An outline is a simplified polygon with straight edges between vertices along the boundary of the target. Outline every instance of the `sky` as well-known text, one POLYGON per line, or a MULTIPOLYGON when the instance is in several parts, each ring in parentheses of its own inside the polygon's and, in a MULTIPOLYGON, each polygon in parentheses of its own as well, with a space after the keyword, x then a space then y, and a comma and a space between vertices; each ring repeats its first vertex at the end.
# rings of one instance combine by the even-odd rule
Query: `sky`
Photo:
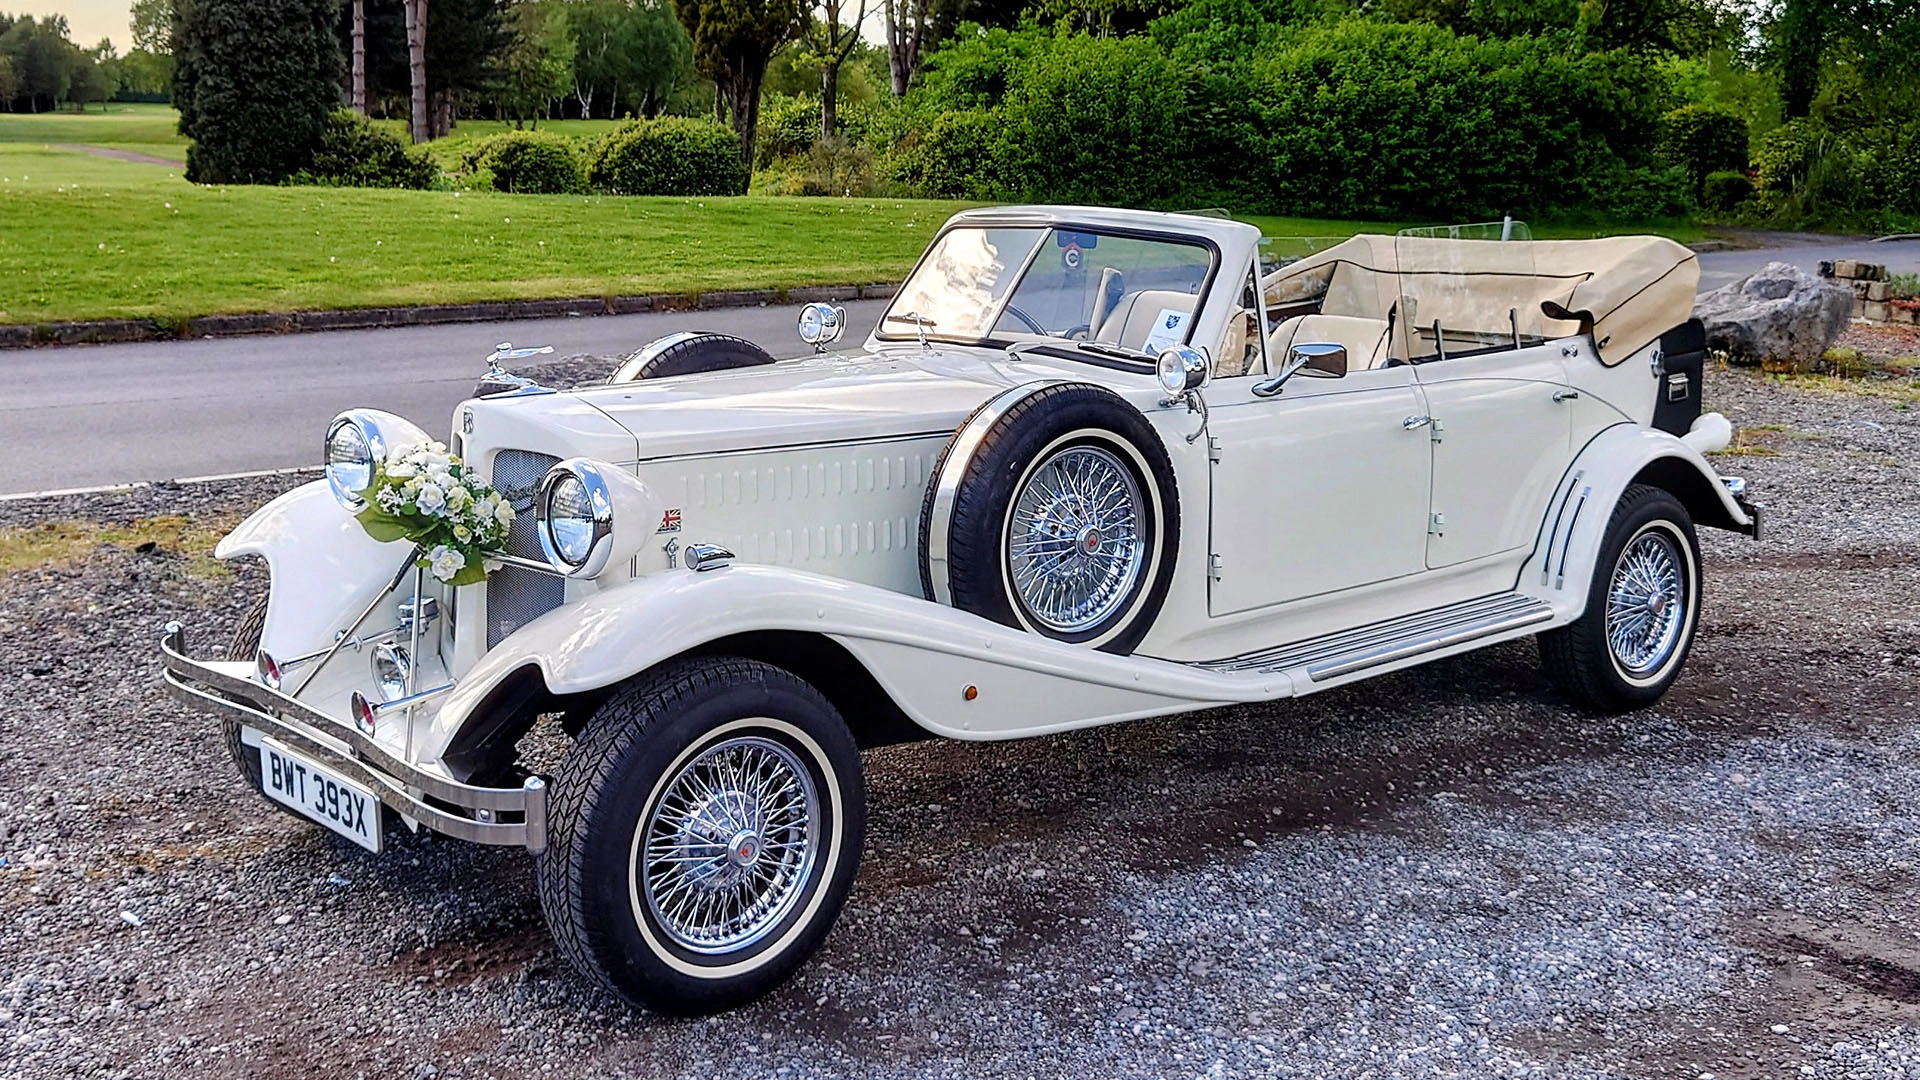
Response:
POLYGON ((0 0, 0 9, 10 13, 38 16, 53 14, 64 15, 68 20, 72 41, 89 49, 102 38, 111 38, 119 51, 123 53, 132 47, 128 18, 131 0, 0 0))

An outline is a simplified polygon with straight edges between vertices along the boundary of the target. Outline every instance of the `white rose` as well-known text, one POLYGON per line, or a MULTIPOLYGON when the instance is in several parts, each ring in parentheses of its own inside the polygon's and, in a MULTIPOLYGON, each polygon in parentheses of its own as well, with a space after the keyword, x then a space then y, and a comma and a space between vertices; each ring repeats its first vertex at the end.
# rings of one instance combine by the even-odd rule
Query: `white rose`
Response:
POLYGON ((472 493, 463 485, 454 485, 446 492, 448 505, 455 510, 460 510, 467 506, 472 500, 472 493))
POLYGON ((402 459, 398 461, 390 462, 386 468, 386 473, 390 478, 404 480, 414 477, 417 471, 414 465, 402 459))
POLYGON ((505 501, 500 501, 494 509, 494 517, 497 523, 503 528, 510 528, 515 518, 515 512, 511 504, 505 501))
POLYGON ((458 524, 453 527, 453 532, 457 540, 463 543, 469 542, 473 536, 472 530, 463 524, 458 524))
POLYGON ((446 506, 445 495, 441 488, 431 483, 422 485, 415 497, 415 505, 421 513, 437 517, 446 506))
POLYGON ((448 582, 466 566, 466 558, 458 551, 444 546, 435 547, 429 554, 429 568, 434 577, 443 582, 448 582))

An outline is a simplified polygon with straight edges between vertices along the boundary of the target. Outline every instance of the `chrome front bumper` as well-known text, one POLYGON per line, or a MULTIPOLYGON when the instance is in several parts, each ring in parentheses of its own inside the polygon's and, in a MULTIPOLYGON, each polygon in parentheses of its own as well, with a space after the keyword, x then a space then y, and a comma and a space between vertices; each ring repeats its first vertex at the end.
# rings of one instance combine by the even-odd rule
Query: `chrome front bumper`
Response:
POLYGON ((399 760, 349 724, 255 681, 189 658, 182 625, 169 622, 163 637, 164 680, 170 694, 220 716, 271 734, 371 787, 384 805, 434 831, 459 839, 485 844, 523 846, 536 855, 545 850, 547 837, 547 786, 541 777, 529 777, 520 788, 492 788, 471 786, 430 774, 399 760))

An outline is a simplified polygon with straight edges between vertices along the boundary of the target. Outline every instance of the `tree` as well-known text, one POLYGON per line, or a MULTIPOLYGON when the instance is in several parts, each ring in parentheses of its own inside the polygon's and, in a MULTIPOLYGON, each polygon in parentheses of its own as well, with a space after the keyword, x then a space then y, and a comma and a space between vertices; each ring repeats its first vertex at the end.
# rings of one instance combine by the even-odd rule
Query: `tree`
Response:
POLYGON ((801 39, 820 62, 821 134, 823 138, 832 137, 837 131, 837 96, 839 71, 848 56, 860 42, 860 26, 865 22, 866 0, 860 0, 851 25, 843 25, 840 20, 844 5, 843 0, 821 0, 821 17, 807 19, 801 39))
POLYGON ((171 55, 174 15, 173 0, 133 0, 130 12, 130 26, 133 48, 157 55, 171 55))
POLYGON ((912 78, 919 71, 922 43, 927 27, 927 0, 883 0, 884 34, 893 91, 896 97, 904 96, 910 87, 912 78))
POLYGON ((0 54, 0 112, 11 112, 12 102, 19 93, 19 80, 15 72, 11 57, 0 54))
POLYGON ((176 0, 173 39, 176 63, 174 93, 182 134, 190 138, 187 179, 204 183, 277 183, 307 164, 325 132, 328 116, 339 100, 342 63, 335 31, 338 0, 176 0))
POLYGON ((111 39, 103 39, 92 51, 75 51, 67 100, 83 109, 91 103, 103 104, 120 91, 122 78, 122 67, 111 39))
POLYGON ((432 124, 428 114, 428 91, 426 79, 427 0, 402 0, 404 9, 408 55, 410 98, 410 131, 415 144, 428 141, 432 136, 432 124))
POLYGON ((132 97, 146 99, 165 99, 170 92, 173 70, 173 0, 134 0, 130 13, 130 25, 133 47, 122 60, 121 82, 123 91, 132 97))
POLYGON ((367 114, 366 28, 365 0, 350 0, 350 46, 351 50, 350 105, 353 111, 363 116, 367 114))
POLYGON ((649 118, 660 111, 669 95, 691 69, 691 42, 672 11, 655 0, 587 0, 567 4, 567 22, 576 46, 572 90, 584 118, 600 113, 615 118, 627 107, 649 118))
POLYGON ((575 44, 569 32, 566 10, 552 0, 523 0, 511 9, 512 38, 501 62, 502 77, 498 95, 503 110, 515 120, 533 120, 550 111, 552 100, 568 93, 573 83, 575 44))
POLYGON ((9 57, 17 86, 14 96, 24 98, 29 112, 51 110, 67 97, 82 56, 69 39, 66 19, 56 15, 39 20, 27 15, 11 21, 0 34, 0 56, 9 57))
POLYGON ((727 115, 739 139, 742 162, 752 166, 761 88, 768 62, 777 49, 794 36, 801 11, 796 0, 675 0, 675 11, 692 40, 695 71, 714 82, 716 89, 716 113, 727 115))

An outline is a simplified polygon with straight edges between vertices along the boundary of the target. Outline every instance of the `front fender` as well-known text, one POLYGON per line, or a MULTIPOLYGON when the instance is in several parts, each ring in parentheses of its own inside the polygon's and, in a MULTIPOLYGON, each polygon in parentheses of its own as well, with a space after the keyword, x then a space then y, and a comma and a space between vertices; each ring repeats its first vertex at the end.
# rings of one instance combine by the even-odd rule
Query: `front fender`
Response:
POLYGON ((1533 555, 1522 569, 1517 590, 1547 601, 1566 622, 1582 615, 1600 548, 1614 508, 1627 487, 1641 477, 1670 490, 1686 504, 1696 523, 1751 533, 1756 524, 1746 508, 1734 498, 1710 463, 1694 446, 1667 432, 1624 422, 1601 431, 1579 452, 1548 505, 1533 555))
POLYGON ((598 691, 707 643, 754 631, 791 631, 825 635, 849 650, 912 721, 937 734, 966 739, 1004 738, 1292 694, 1292 683, 1281 673, 1234 677, 1170 661, 1119 656, 1032 635, 949 607, 880 588, 781 567, 741 564, 710 573, 655 573, 568 603, 531 621, 485 655, 444 700, 423 740, 425 757, 437 760, 497 686, 524 667, 537 668, 549 692, 564 696, 598 691))
POLYGON ((223 561, 256 554, 267 561, 272 578, 261 648, 280 656, 292 656, 322 648, 387 587, 411 549, 403 542, 382 543, 373 540, 331 493, 325 481, 313 481, 282 494, 254 512, 217 544, 214 555, 223 561))

